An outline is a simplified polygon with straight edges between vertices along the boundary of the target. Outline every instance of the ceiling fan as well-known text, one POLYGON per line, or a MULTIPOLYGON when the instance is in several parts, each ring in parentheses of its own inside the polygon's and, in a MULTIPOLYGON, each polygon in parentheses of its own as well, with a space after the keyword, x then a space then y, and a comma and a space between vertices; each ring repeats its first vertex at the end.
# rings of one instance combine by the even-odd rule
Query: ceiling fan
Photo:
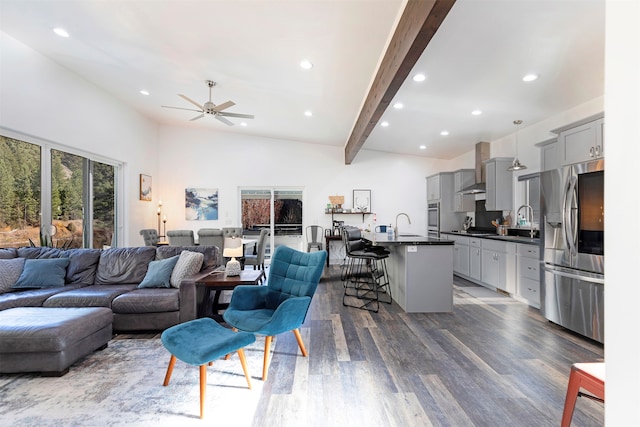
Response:
POLYGON ((195 121, 207 115, 213 115, 218 120, 229 126, 235 125, 225 117, 231 117, 253 119, 255 115, 240 114, 236 113, 224 112, 224 110, 235 105, 231 100, 218 105, 214 104, 211 99, 212 88, 216 85, 216 82, 209 80, 205 81, 209 88, 209 100, 202 105, 182 94, 177 95, 184 99, 199 108, 198 109, 167 106, 163 106, 161 107, 192 111, 196 111, 200 113, 199 115, 189 120, 191 121, 195 121))

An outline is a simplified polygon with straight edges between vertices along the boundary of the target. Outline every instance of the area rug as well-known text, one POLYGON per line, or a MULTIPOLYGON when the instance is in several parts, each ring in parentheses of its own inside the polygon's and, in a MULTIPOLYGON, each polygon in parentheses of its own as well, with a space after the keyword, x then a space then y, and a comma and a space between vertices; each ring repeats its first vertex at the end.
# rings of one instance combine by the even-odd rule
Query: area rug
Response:
POLYGON ((159 339, 130 339, 112 340, 106 349, 95 352, 72 365, 68 373, 60 378, 42 377, 36 374, 0 374, 0 426, 201 426, 207 424, 243 426, 250 426, 259 400, 263 384, 261 379, 264 342, 264 337, 259 337, 255 343, 245 348, 252 389, 248 388, 237 353, 233 354, 229 360, 218 359, 207 371, 206 403, 204 420, 199 419, 199 368, 177 361, 168 387, 162 385, 170 356, 159 339))

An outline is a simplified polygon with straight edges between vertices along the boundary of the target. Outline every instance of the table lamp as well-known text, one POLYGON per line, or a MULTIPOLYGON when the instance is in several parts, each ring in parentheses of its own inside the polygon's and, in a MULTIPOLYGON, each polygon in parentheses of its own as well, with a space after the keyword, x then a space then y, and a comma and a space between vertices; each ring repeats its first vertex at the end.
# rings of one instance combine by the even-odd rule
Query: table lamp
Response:
POLYGON ((243 254, 243 250, 242 243, 241 239, 230 239, 232 246, 225 246, 223 252, 223 256, 226 258, 230 257, 231 259, 227 262, 225 272, 226 276, 236 276, 240 275, 241 271, 241 265, 239 261, 234 257, 241 257, 243 254), (235 245, 237 240, 237 247, 235 245))

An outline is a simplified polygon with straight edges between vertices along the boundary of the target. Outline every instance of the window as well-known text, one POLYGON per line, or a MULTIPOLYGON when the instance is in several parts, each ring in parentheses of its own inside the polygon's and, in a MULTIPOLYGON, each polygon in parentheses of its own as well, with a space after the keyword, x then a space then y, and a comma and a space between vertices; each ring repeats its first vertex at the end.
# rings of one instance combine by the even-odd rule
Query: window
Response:
POLYGON ((36 144, 0 136, 0 247, 49 246, 64 248, 99 247, 115 245, 116 217, 115 213, 116 201, 115 181, 120 168, 116 165, 104 163, 95 159, 90 155, 66 152, 54 147, 50 143, 36 144))
MULTIPOLYGON (((518 181, 522 187, 523 204, 531 206, 533 213, 533 218, 528 218, 529 213, 523 211, 520 213, 525 215, 527 220, 532 222, 533 228, 539 228, 540 220, 540 184, 539 173, 535 173, 531 174, 518 176, 518 181)), ((518 219, 514 217, 514 221, 517 223, 518 219)))

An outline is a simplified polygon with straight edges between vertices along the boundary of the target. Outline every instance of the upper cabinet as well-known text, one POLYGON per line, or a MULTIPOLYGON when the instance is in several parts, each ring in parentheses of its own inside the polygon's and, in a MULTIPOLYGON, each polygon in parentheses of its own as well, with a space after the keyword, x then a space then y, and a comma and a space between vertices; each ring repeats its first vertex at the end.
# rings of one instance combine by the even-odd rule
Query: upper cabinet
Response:
POLYGON ((540 148, 540 156, 541 171, 553 170, 561 166, 560 165, 558 150, 558 138, 556 137, 536 144, 536 146, 540 148))
POLYGON ((513 183, 512 172, 506 169, 512 165, 513 158, 493 158, 484 162, 486 167, 486 200, 485 205, 487 211, 503 210, 513 210, 513 200, 512 193, 513 183))
POLYGON ((440 174, 436 174, 431 176, 427 177, 427 201, 430 202, 435 201, 439 201, 441 197, 440 178, 440 174))
POLYGON ((427 203, 440 202, 440 211, 441 215, 444 213, 453 211, 454 177, 453 172, 443 172, 427 177, 427 203))
POLYGON ((459 192, 475 183, 475 169, 461 169, 454 172, 454 184, 453 207, 453 212, 470 212, 475 210, 475 196, 472 194, 461 194, 459 192))
POLYGON ((602 113, 551 131, 558 134, 557 148, 558 154, 558 163, 561 166, 593 160, 604 157, 604 115, 602 113))

